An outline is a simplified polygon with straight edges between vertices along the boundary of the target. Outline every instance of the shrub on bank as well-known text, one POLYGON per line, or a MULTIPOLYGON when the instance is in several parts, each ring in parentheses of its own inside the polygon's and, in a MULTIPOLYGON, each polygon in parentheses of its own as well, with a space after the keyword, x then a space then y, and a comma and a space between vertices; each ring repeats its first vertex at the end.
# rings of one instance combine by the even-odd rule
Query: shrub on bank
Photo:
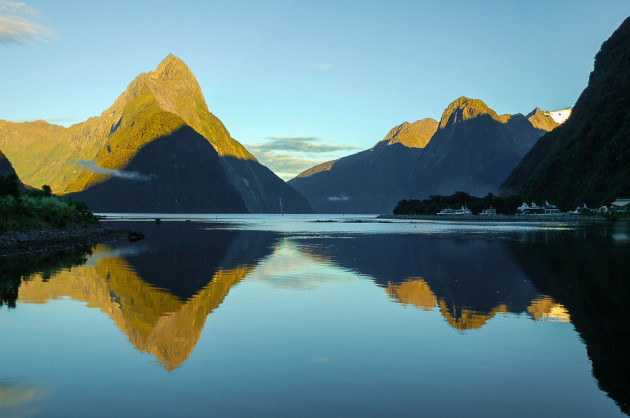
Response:
POLYGON ((61 228, 74 224, 82 225, 97 224, 98 220, 83 202, 68 199, 64 199, 51 195, 49 187, 45 186, 40 190, 33 190, 21 191, 16 187, 17 178, 13 179, 9 177, 0 177, 0 232, 12 230, 24 230, 42 227, 61 228))

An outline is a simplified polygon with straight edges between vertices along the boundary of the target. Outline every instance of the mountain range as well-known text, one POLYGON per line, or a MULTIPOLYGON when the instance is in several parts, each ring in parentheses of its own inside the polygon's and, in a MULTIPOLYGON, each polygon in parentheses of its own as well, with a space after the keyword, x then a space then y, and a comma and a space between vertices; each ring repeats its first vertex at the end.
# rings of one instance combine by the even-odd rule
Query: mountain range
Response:
POLYGON ((209 111, 197 80, 183 61, 171 54, 158 65, 157 70, 137 76, 113 105, 99 116, 67 128, 41 121, 22 123, 0 121, 0 147, 10 158, 22 180, 37 187, 47 183, 56 194, 67 194, 85 201, 94 211, 127 212, 239 212, 274 213, 284 212, 302 213, 311 211, 309 204, 302 196, 264 166, 237 141, 233 139, 221 121, 209 111))
POLYGON ((522 115, 499 115, 480 100, 460 97, 446 108, 439 123, 432 119, 423 119, 411 124, 406 122, 394 128, 372 148, 347 157, 321 164, 305 171, 288 183, 305 195, 316 212, 331 213, 389 213, 399 200, 410 198, 419 199, 436 194, 449 195, 456 191, 463 191, 470 194, 484 196, 488 193, 497 193, 500 185, 542 134, 559 125, 546 113, 537 108, 526 117, 522 115))
POLYGON ((537 108, 528 114, 499 115, 482 101, 461 96, 445 109, 439 122, 429 118, 398 125, 368 150, 309 168, 286 183, 257 161, 238 141, 234 140, 220 120, 209 111, 200 87, 190 69, 171 53, 154 71, 138 75, 111 107, 100 115, 66 128, 42 121, 15 123, 0 120, 0 150, 7 154, 0 159, 0 171, 12 173, 11 163, 22 182, 38 187, 48 183, 54 192, 84 200, 97 212, 197 212, 308 213, 389 213, 401 199, 423 199, 433 195, 449 195, 459 190, 475 196, 519 194, 539 202, 548 200, 566 209, 579 204, 599 205, 630 194, 630 118, 630 17, 606 41, 597 55, 589 83, 573 108, 550 112, 537 108))
POLYGON ((630 18, 627 18, 604 44, 596 56, 594 69, 590 76, 588 85, 578 99, 569 118, 563 125, 542 137, 538 142, 525 156, 501 187, 501 193, 508 194, 520 192, 529 199, 540 201, 547 200, 555 202, 566 209, 585 203, 592 205, 600 205, 630 195, 630 88, 630 18))

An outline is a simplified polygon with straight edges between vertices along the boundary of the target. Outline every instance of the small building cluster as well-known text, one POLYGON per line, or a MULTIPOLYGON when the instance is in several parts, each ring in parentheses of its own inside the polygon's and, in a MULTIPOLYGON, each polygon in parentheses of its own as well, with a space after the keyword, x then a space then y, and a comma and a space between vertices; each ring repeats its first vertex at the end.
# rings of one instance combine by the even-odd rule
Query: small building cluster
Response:
MULTIPOLYGON (((589 208, 585 205, 578 207, 573 211, 567 213, 569 214, 579 214, 588 211, 598 213, 617 213, 621 212, 630 213, 630 199, 623 198, 619 198, 614 202, 612 203, 610 207, 606 206, 602 206, 594 209, 589 208)), ((554 205, 545 202, 545 205, 537 206, 534 202, 529 205, 525 202, 517 208, 518 214, 539 215, 561 214, 562 212, 554 205)))
POLYGON ((626 198, 617 198, 611 205, 610 210, 613 212, 630 212, 630 199, 626 198))
POLYGON ((544 215, 563 214, 558 207, 547 202, 543 205, 539 206, 532 202, 530 206, 524 201, 523 204, 517 208, 519 214, 544 215))

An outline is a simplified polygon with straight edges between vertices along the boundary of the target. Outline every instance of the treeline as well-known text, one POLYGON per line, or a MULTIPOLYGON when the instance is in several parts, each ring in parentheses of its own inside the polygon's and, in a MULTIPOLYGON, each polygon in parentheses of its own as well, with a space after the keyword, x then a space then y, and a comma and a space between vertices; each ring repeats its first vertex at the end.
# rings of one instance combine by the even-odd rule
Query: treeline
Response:
POLYGON ((0 232, 5 232, 11 230, 25 230, 44 227, 55 228, 61 228, 70 225, 85 225, 98 223, 98 218, 93 215, 84 202, 69 199, 65 199, 52 195, 50 187, 45 184, 41 190, 24 188, 15 174, 0 177, 0 232))
POLYGON ((463 206, 469 209, 473 214, 477 214, 481 213, 483 209, 494 208, 498 214, 513 214, 517 212, 517 209, 523 201, 520 196, 497 197, 490 193, 482 198, 470 195, 464 192, 456 192, 449 196, 433 195, 427 199, 421 200, 403 200, 398 203, 392 212, 396 215, 430 215, 435 214, 446 208, 459 209, 463 206))

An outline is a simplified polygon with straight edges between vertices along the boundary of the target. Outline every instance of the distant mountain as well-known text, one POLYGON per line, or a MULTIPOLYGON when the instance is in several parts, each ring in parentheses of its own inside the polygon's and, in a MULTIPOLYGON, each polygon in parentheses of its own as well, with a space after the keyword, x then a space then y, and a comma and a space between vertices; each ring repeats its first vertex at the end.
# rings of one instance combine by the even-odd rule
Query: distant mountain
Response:
POLYGON ((429 142, 431 138, 436 131, 438 126, 438 122, 429 118, 427 118, 411 123, 406 122, 391 129, 384 139, 378 142, 377 146, 400 144, 410 148, 424 148, 429 142))
POLYGON ((527 118, 520 114, 512 115, 499 115, 482 101, 461 97, 449 105, 442 115, 439 128, 426 147, 416 165, 411 182, 412 186, 410 195, 417 199, 423 199, 435 194, 449 195, 456 191, 463 191, 475 196, 484 196, 488 193, 496 194, 500 185, 548 127, 537 123, 536 129, 527 118))
POLYGON ((306 196, 315 211, 319 213, 389 213, 398 201, 406 197, 410 186, 410 175, 423 148, 429 141, 436 130, 438 123, 432 119, 423 119, 410 124, 406 122, 392 129, 383 140, 379 141, 373 148, 338 160, 324 163, 305 171, 288 183, 306 196))
POLYGON ((473 195, 484 196, 488 193, 496 194, 500 185, 540 136, 559 125, 547 113, 537 108, 526 117, 520 115, 499 115, 482 101, 461 97, 450 104, 444 112, 440 122, 430 119, 421 120, 411 124, 406 122, 394 128, 371 149, 334 161, 327 162, 308 169, 288 183, 307 197, 316 212, 333 213, 390 213, 401 199, 422 199, 435 194, 449 195, 456 191, 463 191, 473 195))
POLYGON ((536 109, 529 113, 526 117, 531 124, 543 135, 548 132, 556 128, 560 123, 555 120, 552 116, 552 112, 546 112, 537 107, 536 109))
POLYGON ((70 193, 86 201, 95 211, 250 212, 281 212, 281 204, 285 212, 310 212, 310 207, 303 197, 255 159, 243 146, 231 137, 221 121, 209 112, 200 88, 190 69, 179 59, 171 54, 163 60, 154 72, 140 74, 110 108, 98 116, 67 128, 51 125, 41 121, 20 124, 0 121, 0 143, 16 162, 16 168, 32 185, 49 184, 55 193, 70 193))
POLYGON ((561 126, 542 137, 517 166, 501 187, 502 193, 507 194, 521 191, 529 199, 539 201, 548 200, 568 209, 581 204, 597 205, 611 201, 620 196, 630 196, 630 18, 627 18, 603 45, 596 57, 594 69, 590 76, 588 85, 577 101, 568 120, 561 126))

